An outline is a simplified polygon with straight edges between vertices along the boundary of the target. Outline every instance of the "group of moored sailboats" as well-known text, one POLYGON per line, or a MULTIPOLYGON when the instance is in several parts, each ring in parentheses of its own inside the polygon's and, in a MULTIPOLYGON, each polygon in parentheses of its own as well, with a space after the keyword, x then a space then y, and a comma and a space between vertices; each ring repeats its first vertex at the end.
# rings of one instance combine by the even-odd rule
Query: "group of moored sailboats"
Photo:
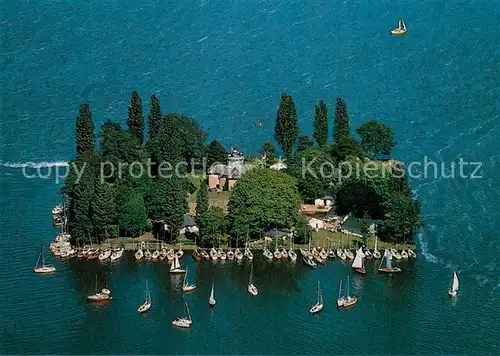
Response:
MULTIPOLYGON (((349 290, 350 283, 349 281, 349 277, 347 277, 347 285, 345 293, 342 293, 342 280, 340 280, 339 285, 339 292, 337 300, 337 308, 345 308, 353 306, 357 303, 357 297, 350 295, 349 290)), ((322 310, 324 306, 324 302, 322 292, 320 287, 320 283, 318 280, 317 289, 317 301, 310 309, 310 313, 315 314, 322 310)))

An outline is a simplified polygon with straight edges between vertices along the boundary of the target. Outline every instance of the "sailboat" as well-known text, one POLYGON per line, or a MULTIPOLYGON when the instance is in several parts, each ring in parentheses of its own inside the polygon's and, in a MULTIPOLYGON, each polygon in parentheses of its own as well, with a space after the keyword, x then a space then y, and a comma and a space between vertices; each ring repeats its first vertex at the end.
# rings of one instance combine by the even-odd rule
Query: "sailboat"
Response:
POLYGON ((398 27, 394 29, 393 28, 390 32, 391 35, 403 35, 407 33, 407 30, 404 20, 399 20, 398 23, 398 27))
POLYGON ((339 248, 338 248, 336 252, 337 256, 343 260, 346 260, 346 256, 343 250, 339 248))
POLYGON ((375 241, 375 243, 373 255, 374 258, 377 259, 381 258, 381 254, 379 250, 377 249, 377 245, 378 239, 376 236, 375 241))
POLYGON ((188 328, 191 327, 192 323, 192 321, 188 305, 186 300, 185 305, 185 306, 188 316, 186 317, 179 317, 172 321, 172 323, 175 327, 176 326, 184 328, 188 328))
POLYGON ((345 299, 343 295, 342 294, 342 279, 340 279, 339 286, 339 292, 337 300, 337 305, 338 307, 342 307, 344 305, 345 299))
POLYGON ((137 260, 141 260, 143 258, 144 254, 142 248, 138 247, 140 248, 135 252, 135 259, 137 260))
POLYGON ((210 256, 209 255, 205 250, 201 249, 200 252, 201 256, 206 260, 210 259, 210 256))
POLYGON ((361 246, 356 252, 356 256, 352 265, 352 268, 354 268, 356 272, 363 274, 366 274, 366 272, 364 264, 364 258, 365 256, 363 252, 361 246))
POLYGON ((183 290, 184 292, 188 292, 193 290, 196 289, 196 285, 195 284, 189 285, 187 279, 187 269, 186 267, 186 272, 184 277, 183 286, 183 290))
POLYGON ((95 293, 92 295, 87 296, 87 300, 91 301, 92 302, 103 302, 112 299, 109 289, 105 288, 103 288, 100 293, 97 290, 97 274, 95 277, 95 293))
POLYGON ((102 252, 98 255, 98 259, 101 261, 103 261, 107 259, 111 256, 112 252, 112 250, 111 249, 108 249, 101 251, 102 252))
POLYGON ((403 258, 402 257, 401 255, 396 249, 392 248, 391 247, 390 252, 392 256, 393 257, 397 259, 395 260, 399 260, 403 258))
POLYGON ((410 258, 416 258, 416 254, 415 251, 414 251, 410 249, 408 249, 408 254, 410 258))
POLYGON ((214 295, 214 282, 212 282, 212 286, 210 295, 209 300, 209 305, 212 307, 214 307, 216 303, 216 301, 214 295))
POLYGON ((289 257, 292 262, 295 262, 297 258, 297 255, 293 248, 293 235, 291 241, 291 245, 289 249, 288 254, 289 257))
POLYGON ((404 250, 402 250, 401 255, 402 258, 404 259, 408 259, 409 257, 408 253, 404 250))
POLYGON ((42 274, 47 273, 51 273, 56 271, 56 269, 53 265, 45 264, 45 257, 43 245, 37 261, 37 262, 34 268, 34 272, 42 274))
POLYGON ((448 290, 448 295, 453 298, 457 296, 459 288, 459 280, 456 272, 454 270, 450 288, 448 290))
POLYGON ((170 273, 185 273, 185 270, 181 268, 177 255, 175 255, 170 268, 170 273))
POLYGON ((175 254, 174 250, 170 248, 167 252, 167 260, 169 261, 173 261, 175 256, 175 254))
POLYGON ((146 279, 146 285, 145 290, 146 298, 145 302, 136 310, 140 313, 143 313, 147 311, 151 308, 151 299, 150 292, 148 286, 148 282, 146 279))
POLYGON ((350 296, 349 291, 350 284, 349 277, 348 275, 347 280, 346 294, 345 296, 342 305, 339 306, 345 308, 355 305, 357 302, 357 297, 353 296, 350 296))
POLYGON ((274 256, 274 258, 278 259, 278 260, 282 258, 282 254, 279 250, 277 244, 277 238, 275 238, 275 250, 273 254, 274 256))
POLYGON ((234 259, 234 251, 233 253, 231 246, 229 250, 227 253, 227 259, 232 260, 234 259))
POLYGON ((258 290, 254 284, 253 283, 253 263, 251 266, 251 270, 248 284, 248 288, 247 289, 250 294, 254 296, 255 296, 258 294, 258 290))
POLYGON ((318 281, 317 289, 318 299, 317 303, 310 308, 310 313, 314 314, 322 310, 324 305, 323 304, 323 300, 322 293, 320 287, 320 282, 318 281))
POLYGON ((216 261, 218 258, 218 254, 217 250, 213 247, 212 248, 210 251, 210 256, 212 259, 212 260, 216 261))
POLYGON ((111 261, 115 261, 121 258, 123 254, 124 250, 124 248, 118 248, 120 249, 115 249, 112 253, 110 257, 111 261))
POLYGON ((392 258, 392 254, 386 249, 384 253, 384 257, 381 262, 378 269, 379 272, 391 273, 396 272, 401 272, 401 269, 398 267, 392 267, 391 264, 392 258), (386 266, 384 267, 382 267, 382 265, 384 261, 385 258, 386 262, 386 266))

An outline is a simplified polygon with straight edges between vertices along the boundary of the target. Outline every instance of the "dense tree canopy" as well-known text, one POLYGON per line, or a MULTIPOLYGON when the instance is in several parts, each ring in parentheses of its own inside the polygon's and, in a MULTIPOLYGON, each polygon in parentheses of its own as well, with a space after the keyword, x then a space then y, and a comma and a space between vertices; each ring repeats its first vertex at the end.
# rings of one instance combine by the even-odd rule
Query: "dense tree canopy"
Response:
POLYGON ((200 186, 197 193, 196 200, 196 214, 197 218, 199 218, 201 214, 207 211, 209 207, 208 192, 208 186, 205 180, 203 178, 200 183, 200 186))
POLYGON ((386 125, 375 120, 369 120, 356 130, 361 138, 361 145, 366 152, 376 157, 378 155, 390 155, 395 145, 394 136, 392 130, 386 125))
POLYGON ((337 142, 342 138, 348 137, 350 135, 349 120, 346 103, 343 98, 338 97, 336 103, 335 113, 334 120, 334 141, 337 142))
POLYGON ((350 157, 354 157, 363 158, 364 156, 363 150, 361 146, 358 141, 351 136, 345 136, 347 137, 342 137, 337 141, 332 143, 329 148, 329 151, 332 158, 337 163, 345 161, 350 157))
POLYGON ((162 119, 161 107, 157 96, 153 94, 150 99, 150 105, 148 119, 148 130, 149 140, 154 140, 156 137, 159 131, 162 119))
POLYGON ((263 144, 260 152, 262 156, 265 156, 266 162, 267 165, 271 165, 275 163, 277 159, 275 147, 271 141, 265 141, 263 144))
POLYGON ((294 146, 296 142, 299 131, 297 117, 297 113, 295 103, 291 95, 283 93, 277 112, 275 127, 275 133, 274 137, 279 144, 286 157, 290 157, 293 151, 294 146))
POLYGON ((130 105, 128 111, 128 118, 127 123, 129 130, 137 139, 139 144, 142 145, 144 137, 144 118, 143 113, 142 102, 137 91, 135 91, 132 93, 130 105))
POLYGON ((328 123, 327 106, 322 99, 315 107, 314 124, 314 138, 317 144, 321 147, 327 143, 328 139, 328 123))
POLYGON ((226 164, 227 162, 228 153, 224 145, 217 140, 213 140, 207 147, 205 153, 207 169, 209 169, 213 164, 217 163, 226 164))
POLYGON ((124 204, 119 206, 118 223, 120 229, 124 232, 125 236, 137 236, 144 232, 148 228, 146 211, 143 197, 140 193, 133 190, 128 191, 130 192, 122 192, 123 196, 124 204))
POLYGON ((200 240, 200 245, 204 247, 213 246, 217 246, 216 241, 226 233, 227 229, 227 220, 225 215, 221 208, 216 207, 212 207, 198 216, 198 221, 200 240))
POLYGON ((239 237, 246 236, 247 232, 252 236, 258 237, 262 231, 274 228, 289 228, 295 225, 297 221, 299 212, 300 196, 297 189, 295 180, 286 173, 269 169, 262 169, 256 168, 243 175, 235 189, 230 199, 228 206, 228 215, 230 231, 234 236, 239 237))
POLYGON ((116 205, 115 205, 113 192, 109 184, 105 182, 103 183, 96 181, 94 195, 91 205, 92 209, 92 220, 96 234, 99 237, 107 238, 112 237, 117 237, 116 205))
POLYGON ((76 150, 77 154, 89 153, 93 153, 95 144, 94 133, 94 124, 92 119, 92 115, 88 104, 81 104, 79 110, 79 114, 76 119, 76 150))
POLYGON ((314 146, 314 142, 312 141, 308 135, 303 135, 298 138, 297 153, 306 149, 314 146))

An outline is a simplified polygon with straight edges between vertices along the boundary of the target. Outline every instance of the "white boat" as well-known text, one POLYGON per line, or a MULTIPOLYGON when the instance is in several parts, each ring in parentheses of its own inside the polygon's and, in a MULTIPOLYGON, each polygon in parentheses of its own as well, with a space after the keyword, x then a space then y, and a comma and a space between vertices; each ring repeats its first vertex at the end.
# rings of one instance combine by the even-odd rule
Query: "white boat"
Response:
POLYGON ((272 253, 266 248, 264 248, 263 254, 268 260, 272 260, 273 258, 273 253, 272 253))
POLYGON ((141 260, 143 258, 144 254, 142 250, 143 249, 140 249, 136 251, 135 255, 135 259, 137 260, 141 260))
POLYGON ((354 258, 354 255, 350 250, 346 249, 344 249, 344 252, 345 256, 351 260, 355 259, 354 258))
POLYGON ((402 250, 401 255, 402 258, 404 259, 408 259, 409 257, 408 253, 404 250, 402 250))
POLYGON ((177 318, 174 320, 172 322, 173 325, 178 327, 187 328, 191 327, 192 323, 192 321, 190 313, 188 306, 187 301, 185 302, 185 306, 188 316, 186 317, 181 317, 177 318))
POLYGON ((244 256, 248 258, 249 260, 253 260, 253 254, 249 248, 247 246, 244 250, 244 256))
POLYGON ((160 251, 159 250, 156 250, 152 253, 151 257, 153 260, 157 260, 158 259, 160 255, 160 251))
POLYGON ((398 267, 392 267, 391 262, 393 257, 392 256, 391 252, 390 251, 386 249, 384 253, 384 257, 381 262, 378 269, 379 272, 392 273, 402 272, 400 271, 402 270, 398 267), (385 258, 386 263, 386 267, 381 267, 384 261, 385 258))
POLYGON ((242 254, 238 247, 235 251, 235 256, 236 260, 241 261, 244 257, 243 252, 242 254))
POLYGON ((278 260, 282 258, 282 253, 277 249, 276 249, 273 254, 274 256, 274 258, 278 259, 278 260))
POLYGON ((366 272, 364 262, 364 258, 365 256, 362 250, 362 248, 359 248, 356 252, 356 256, 353 262, 352 267, 357 272, 361 274, 366 274, 366 272))
POLYGON ((180 249, 175 253, 178 259, 182 258, 182 257, 184 253, 182 249, 180 249))
POLYGON ((212 282, 212 286, 209 299, 209 304, 212 308, 213 307, 216 305, 216 301, 214 295, 214 282, 212 282))
POLYGON ((296 261, 297 257, 297 255, 295 251, 291 248, 290 249, 288 252, 288 255, 291 261, 294 262, 296 261))
POLYGON ((392 248, 391 247, 390 252, 392 256, 393 257, 397 260, 400 260, 402 257, 400 253, 398 253, 398 251, 396 249, 392 248))
POLYGON ((353 296, 350 296, 349 291, 350 284, 349 277, 348 275, 347 280, 346 294, 344 298, 343 296, 339 306, 339 300, 337 301, 337 305, 342 308, 346 308, 355 305, 357 302, 357 297, 353 296))
POLYGON ((342 294, 342 278, 339 283, 339 291, 337 301, 337 305, 338 307, 342 307, 344 305, 345 299, 343 295, 342 294))
POLYGON ((225 255, 224 250, 223 252, 222 248, 218 248, 217 251, 217 256, 220 260, 221 259, 223 254, 225 255))
POLYGON ((381 254, 379 250, 377 248, 377 244, 378 240, 376 236, 375 243, 375 245, 373 254, 373 258, 378 259, 382 258, 381 257, 381 254))
POLYGON ((210 256, 212 259, 212 260, 216 261, 218 258, 218 253, 216 249, 214 248, 213 247, 210 251, 210 256))
POLYGON ((186 272, 184 277, 183 286, 183 291, 186 292, 192 291, 197 288, 195 284, 189 285, 191 284, 188 284, 187 276, 189 274, 187 273, 188 269, 186 267, 186 272))
POLYGON ((112 252, 112 250, 110 249, 106 249, 99 254, 98 259, 101 261, 103 261, 107 259, 111 256, 112 252))
POLYGON ((370 259, 374 256, 373 255, 369 249, 367 247, 363 252, 366 258, 370 259))
POLYGON ((119 248, 121 249, 114 250, 111 255, 110 257, 111 261, 115 261, 119 259, 123 256, 124 249, 123 248, 119 248))
POLYGON ((448 295, 453 298, 457 296, 459 288, 459 280, 456 272, 454 270, 453 274, 450 288, 448 290, 448 295))
POLYGON ((101 292, 97 292, 97 276, 96 274, 95 283, 95 293, 92 295, 87 296, 87 300, 91 302, 103 302, 112 299, 109 289, 105 288, 102 289, 101 292))
POLYGON ((408 250, 408 254, 410 258, 415 258, 417 257, 415 252, 413 250, 409 249, 408 250))
POLYGON ((211 257, 209 255, 205 250, 201 250, 200 253, 203 259, 204 258, 206 260, 207 260, 211 257))
POLYGON ((172 262, 169 273, 185 273, 185 270, 181 268, 177 255, 175 255, 174 259, 172 262))
POLYGON ((164 260, 167 256, 167 250, 164 248, 162 248, 160 252, 160 257, 159 255, 160 260, 164 260))
POLYGON ((284 258, 284 259, 288 258, 288 253, 286 249, 284 247, 281 251, 282 258, 284 258))
POLYGON ((320 287, 320 283, 318 280, 317 292, 318 296, 318 300, 317 303, 310 308, 310 313, 314 314, 322 310, 324 305, 323 304, 323 300, 322 293, 320 287))
POLYGON ((147 260, 151 259, 152 255, 150 251, 149 250, 148 248, 144 254, 144 256, 147 260))
POLYGON ((339 249, 337 249, 337 256, 343 260, 346 260, 346 255, 343 250, 339 249))
POLYGON ((227 253, 227 259, 232 260, 234 259, 234 253, 231 249, 230 247, 230 249, 227 253))
POLYGON ((313 256, 303 256, 302 259, 306 265, 310 266, 311 267, 316 268, 317 264, 314 261, 312 257, 313 256))
POLYGON ((328 255, 325 249, 323 248, 319 253, 319 257, 324 260, 326 260, 328 257, 328 255))
POLYGON ((398 27, 396 28, 391 30, 390 33, 392 35, 403 35, 407 33, 407 29, 404 20, 399 20, 398 23, 398 27))
POLYGON ((258 291, 257 287, 253 284, 253 263, 251 266, 251 270, 248 284, 248 288, 247 289, 249 293, 253 296, 254 296, 258 295, 258 291))
POLYGON ((327 253, 329 258, 330 258, 334 259, 336 256, 335 252, 334 250, 330 248, 331 249, 328 249, 327 253))
POLYGON ((173 261, 175 256, 175 253, 173 249, 169 249, 167 252, 167 260, 169 261, 173 261))
POLYGON ((152 302, 151 304, 151 299, 150 292, 148 287, 148 283, 146 280, 145 292, 146 296, 146 300, 145 301, 137 310, 139 313, 143 313, 147 311, 151 308, 152 302))
POLYGON ((49 264, 45 264, 45 258, 44 249, 42 245, 41 251, 37 260, 37 262, 34 268, 34 272, 37 273, 41 274, 52 273, 56 271, 55 267, 49 264))

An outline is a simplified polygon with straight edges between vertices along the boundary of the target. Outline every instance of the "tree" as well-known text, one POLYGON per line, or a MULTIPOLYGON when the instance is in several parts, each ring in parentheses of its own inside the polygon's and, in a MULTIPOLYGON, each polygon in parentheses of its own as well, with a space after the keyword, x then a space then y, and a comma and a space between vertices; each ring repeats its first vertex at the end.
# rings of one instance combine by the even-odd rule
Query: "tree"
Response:
POLYGON ((328 140, 327 105, 322 100, 315 106, 314 125, 314 133, 313 135, 315 140, 320 147, 324 146, 328 140))
POLYGON ((212 207, 199 215, 198 220, 198 224, 200 235, 200 244, 204 247, 210 246, 214 246, 214 241, 218 240, 219 237, 224 235, 227 229, 227 221, 224 213, 221 208, 217 207, 212 207))
POLYGON ((336 102, 336 106, 334 120, 334 141, 337 142, 342 138, 348 137, 350 135, 349 122, 346 103, 342 98, 338 97, 336 102))
POLYGON ((298 141, 297 152, 298 152, 302 151, 306 149, 314 146, 314 142, 310 139, 308 135, 303 135, 299 137, 298 141))
POLYGON ((362 158, 364 157, 363 150, 361 146, 358 141, 351 136, 347 136, 345 137, 341 137, 337 142, 333 142, 329 148, 330 155, 335 162, 339 163, 347 160, 348 157, 355 157, 362 158))
POLYGON ((92 153, 94 152, 95 141, 94 136, 94 124, 92 119, 92 115, 88 104, 81 104, 79 110, 79 114, 76 119, 76 148, 77 154, 92 153))
POLYGON ((299 131, 297 120, 297 115, 295 103, 291 95, 284 93, 281 97, 280 103, 277 112, 275 127, 275 138, 287 158, 291 156, 299 131))
POLYGON ((318 148, 311 147, 302 151, 298 152, 293 161, 291 161, 287 169, 287 173, 294 177, 298 184, 298 190, 303 200, 308 203, 312 203, 315 199, 323 197, 327 192, 331 183, 336 175, 336 170, 332 160, 324 151, 318 148))
POLYGON ((200 186, 197 193, 196 200, 196 214, 197 220, 201 215, 201 214, 207 211, 209 207, 208 192, 208 186, 205 180, 203 178, 200 183, 200 186))
POLYGON ((302 244, 308 243, 308 239, 310 238, 312 233, 312 229, 307 220, 305 216, 301 215, 298 220, 295 226, 294 237, 293 243, 302 244))
POLYGON ((94 196, 91 204, 92 210, 92 218, 93 226, 97 236, 106 238, 113 237, 111 233, 115 232, 115 228, 109 228, 116 223, 116 208, 112 191, 108 183, 96 181, 95 185, 94 196))
POLYGON ((423 224, 420 218, 420 202, 417 200, 410 197, 407 197, 396 192, 394 192, 384 204, 389 212, 387 214, 388 220, 384 221, 382 225, 382 236, 387 235, 387 230, 393 233, 389 234, 396 237, 401 237, 403 241, 412 240, 414 230, 421 227, 423 224))
POLYGON ((295 180, 290 176, 283 172, 268 169, 254 168, 242 176, 234 190, 228 205, 228 217, 230 232, 236 237, 246 236, 247 232, 254 236, 260 236, 261 231, 273 228, 289 228, 295 225, 299 214, 300 196, 297 189, 295 180))
POLYGON ((275 163, 277 159, 276 155, 276 151, 275 147, 271 141, 265 141, 263 144, 260 152, 262 156, 265 156, 267 165, 270 165, 275 163))
POLYGON ((120 207, 120 211, 118 217, 118 224, 121 230, 125 231, 125 235, 137 236, 141 234, 147 227, 147 218, 146 211, 143 198, 141 194, 132 190, 132 191, 128 193, 128 199, 126 200, 124 205, 120 207))
POLYGON ((376 189, 368 182, 364 180, 355 178, 347 181, 338 189, 336 196, 336 203, 339 214, 346 214, 351 213, 358 218, 363 218, 366 216, 376 219, 383 219, 388 211, 384 205, 384 197, 377 193, 376 189))
POLYGON ((226 164, 227 162, 228 153, 225 147, 218 140, 214 140, 207 146, 205 155, 206 159, 207 169, 208 169, 215 163, 226 164))
POLYGON ((363 243, 366 247, 369 235, 369 231, 370 223, 368 219, 364 218, 362 219, 360 219, 360 232, 362 236, 363 243))
POLYGON ((174 175, 169 178, 163 179, 165 185, 166 195, 166 203, 165 220, 169 228, 171 238, 173 239, 177 238, 179 231, 182 226, 184 217, 188 209, 188 194, 184 180, 174 175))
POLYGON ((386 125, 375 120, 369 120, 356 130, 361 138, 361 145, 366 152, 369 153, 375 157, 378 155, 390 155, 395 145, 394 136, 392 130, 386 125))
POLYGON ((160 104, 158 98, 153 94, 150 99, 150 105, 148 119, 148 126, 149 130, 148 132, 149 136, 149 140, 154 140, 157 135, 159 131, 162 119, 162 116, 160 104))
POLYGON ((130 105, 128 109, 128 118, 127 123, 129 130, 137 139, 140 145, 142 145, 144 136, 144 120, 143 113, 142 102, 137 91, 135 91, 132 93, 130 105))

